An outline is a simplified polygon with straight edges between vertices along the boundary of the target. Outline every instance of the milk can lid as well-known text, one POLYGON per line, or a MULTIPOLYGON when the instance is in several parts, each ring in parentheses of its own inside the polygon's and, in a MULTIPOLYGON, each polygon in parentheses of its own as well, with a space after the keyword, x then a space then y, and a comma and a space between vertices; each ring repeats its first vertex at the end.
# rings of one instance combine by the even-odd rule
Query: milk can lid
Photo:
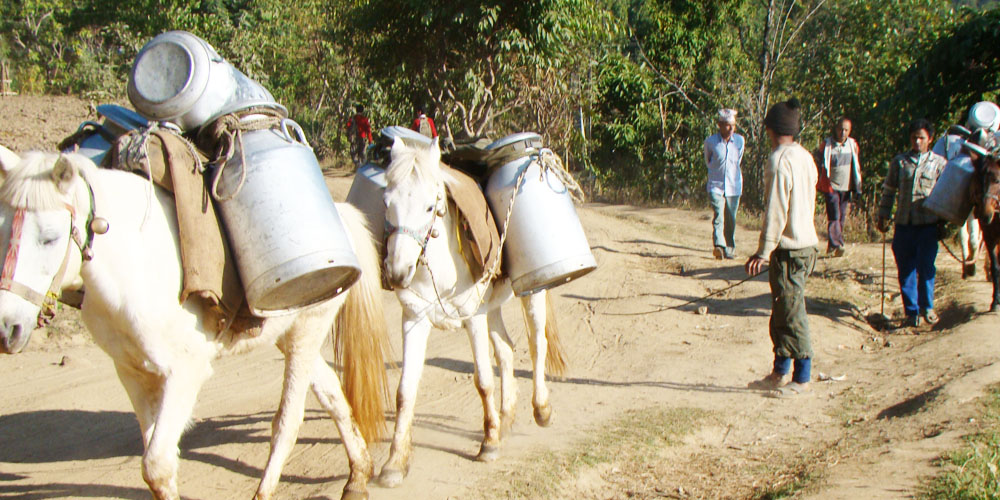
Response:
POLYGON ((986 128, 995 132, 1000 124, 1000 107, 993 103, 988 101, 982 101, 973 105, 969 110, 968 123, 971 129, 986 128))
POLYGON ((389 126, 381 129, 380 135, 388 140, 391 145, 393 139, 397 137, 411 144, 415 142, 424 145, 431 145, 432 139, 408 128, 397 126, 389 126))
MULTIPOLYGON (((522 141, 527 141, 536 140, 541 142, 542 138, 538 133, 532 132, 521 132, 519 133, 513 134, 493 142, 485 147, 486 150, 491 150, 498 149, 511 144, 522 141)), ((538 147, 542 147, 540 143, 538 147)))

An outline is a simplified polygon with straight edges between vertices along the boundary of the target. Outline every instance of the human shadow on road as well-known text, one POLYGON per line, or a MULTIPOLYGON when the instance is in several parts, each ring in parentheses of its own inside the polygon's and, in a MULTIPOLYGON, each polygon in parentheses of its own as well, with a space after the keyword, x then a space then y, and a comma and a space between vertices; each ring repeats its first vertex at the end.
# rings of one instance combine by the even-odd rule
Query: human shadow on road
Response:
MULTIPOLYGON (((654 387, 682 391, 691 391, 715 393, 741 393, 754 392, 745 387, 727 386, 708 384, 694 384, 663 381, 636 381, 626 382, 585 378, 570 377, 559 379, 551 379, 553 383, 611 387, 654 387)), ((473 362, 438 357, 427 359, 426 364, 458 373, 473 373, 473 362)), ((517 378, 531 379, 532 371, 515 368, 514 373, 517 378)))

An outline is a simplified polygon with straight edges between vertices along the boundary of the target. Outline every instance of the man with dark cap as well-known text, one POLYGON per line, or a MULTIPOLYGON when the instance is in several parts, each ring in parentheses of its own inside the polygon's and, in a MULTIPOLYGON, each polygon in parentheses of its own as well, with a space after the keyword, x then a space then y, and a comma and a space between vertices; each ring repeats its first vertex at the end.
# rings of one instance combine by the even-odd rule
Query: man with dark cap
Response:
POLYGON ((774 353, 773 371, 767 376, 750 384, 749 388, 773 390, 775 396, 790 396, 808 391, 811 374, 811 359, 813 355, 804 293, 807 276, 811 273, 816 263, 818 239, 814 225, 815 196, 818 173, 812 154, 794 140, 800 129, 799 102, 793 98, 771 107, 764 119, 765 128, 772 147, 765 173, 765 187, 768 198, 766 212, 757 252, 749 258, 745 265, 746 272, 751 276, 761 273, 767 262, 772 300, 772 311, 769 327, 774 353), (794 362, 792 382, 784 383, 794 362))

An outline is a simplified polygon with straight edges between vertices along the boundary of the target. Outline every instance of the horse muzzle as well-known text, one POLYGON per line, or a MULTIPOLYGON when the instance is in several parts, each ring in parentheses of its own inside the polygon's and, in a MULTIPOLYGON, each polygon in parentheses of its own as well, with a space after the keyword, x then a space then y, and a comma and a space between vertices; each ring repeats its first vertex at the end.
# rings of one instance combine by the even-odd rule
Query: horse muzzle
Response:
POLYGON ((21 323, 12 323, 4 322, 0 327, 0 353, 7 354, 17 354, 26 346, 30 338, 32 332, 32 328, 27 328, 21 323))
POLYGON ((416 271, 416 263, 408 266, 399 266, 393 265, 393 263, 386 259, 385 267, 388 280, 393 289, 400 289, 409 287, 412 281, 416 271))

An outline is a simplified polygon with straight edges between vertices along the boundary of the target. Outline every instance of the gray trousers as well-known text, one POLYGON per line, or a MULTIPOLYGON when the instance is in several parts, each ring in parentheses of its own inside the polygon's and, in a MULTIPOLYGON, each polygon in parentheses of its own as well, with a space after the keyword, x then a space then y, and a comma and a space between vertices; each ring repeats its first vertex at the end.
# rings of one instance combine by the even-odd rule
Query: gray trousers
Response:
POLYGON ((815 246, 803 249, 795 250, 776 249, 769 257, 769 278, 772 300, 772 312, 769 325, 769 329, 775 355, 795 359, 813 358, 806 306, 805 289, 807 277, 814 269, 818 253, 815 246))
POLYGON ((735 249, 735 241, 734 237, 735 229, 735 217, 739 206, 740 196, 726 196, 719 194, 709 193, 710 203, 713 210, 713 245, 716 247, 722 247, 731 251, 735 249))

